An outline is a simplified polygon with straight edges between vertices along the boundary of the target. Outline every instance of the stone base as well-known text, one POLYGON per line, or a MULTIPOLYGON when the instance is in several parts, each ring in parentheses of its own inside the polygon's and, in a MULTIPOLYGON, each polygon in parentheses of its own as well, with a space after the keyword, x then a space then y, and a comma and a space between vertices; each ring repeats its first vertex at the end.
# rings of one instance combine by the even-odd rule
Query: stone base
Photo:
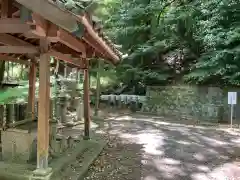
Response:
POLYGON ((84 119, 84 107, 83 102, 80 102, 77 107, 77 116, 76 121, 83 121, 84 119))
POLYGON ((83 140, 90 140, 90 136, 83 136, 83 140))
POLYGON ((49 168, 45 169, 35 169, 37 170, 33 171, 33 176, 29 179, 34 180, 50 180, 52 173, 52 168, 49 168))
POLYGON ((21 164, 11 163, 0 161, 0 179, 3 180, 29 180, 32 176, 33 172, 36 167, 37 166, 26 164, 21 164))
POLYGON ((2 151, 2 156, 3 160, 8 161, 20 163, 25 163, 31 161, 36 158, 36 142, 37 134, 36 130, 30 132, 30 133, 26 130, 19 128, 10 128, 5 131, 1 131, 2 151))
POLYGON ((64 166, 63 165, 65 164, 62 164, 63 169, 57 171, 62 173, 57 173, 55 177, 54 175, 52 178, 54 180, 59 180, 63 177, 68 177, 68 179, 83 179, 84 176, 87 171, 88 171, 89 167, 99 155, 102 151, 105 146, 106 146, 107 142, 99 137, 93 136, 90 140, 86 141, 84 140, 79 143, 85 143, 78 147, 75 148, 78 149, 82 147, 83 149, 81 153, 75 154, 74 152, 70 158, 69 156, 68 162, 72 162, 64 166), (73 156, 73 154, 74 154, 76 155, 73 156), (85 147, 83 148, 82 146, 83 146, 85 147), (71 168, 74 167, 74 169, 71 168))
POLYGON ((45 170, 37 169, 35 170, 36 166, 25 164, 17 164, 4 162, 0 161, 0 180, 60 180, 64 177, 68 177, 72 179, 78 179, 82 177, 87 171, 89 167, 100 153, 107 143, 107 142, 103 140, 97 136, 92 136, 91 140, 86 141, 82 140, 76 144, 75 148, 70 149, 63 153, 59 157, 52 160, 49 164, 49 169, 45 170), (75 170, 71 169, 72 165, 78 169, 75 170), (81 162, 75 160, 81 157, 81 162))

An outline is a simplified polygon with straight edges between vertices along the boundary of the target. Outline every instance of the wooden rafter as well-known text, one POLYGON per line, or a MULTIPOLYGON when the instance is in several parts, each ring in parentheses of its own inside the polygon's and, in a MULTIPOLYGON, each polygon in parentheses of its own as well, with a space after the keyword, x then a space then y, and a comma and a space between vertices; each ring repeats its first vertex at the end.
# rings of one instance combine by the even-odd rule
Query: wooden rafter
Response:
POLYGON ((83 59, 82 61, 79 56, 79 58, 74 58, 70 56, 72 55, 67 54, 63 54, 59 52, 52 50, 50 50, 48 54, 51 56, 52 56, 60 60, 62 60, 68 63, 75 65, 76 67, 83 68, 84 64, 83 59))
POLYGON ((0 19, 0 33, 23 33, 27 32, 31 30, 34 30, 36 28, 35 25, 32 25, 21 22, 21 20, 17 18, 3 18, 5 19, 0 19))
POLYGON ((87 43, 94 49, 99 53, 102 54, 103 57, 107 58, 108 56, 102 52, 104 52, 104 51, 100 45, 96 43, 92 37, 88 34, 86 33, 83 38, 83 40, 87 43))
POLYGON ((35 54, 39 53, 39 50, 35 47, 19 46, 0 46, 0 53, 13 54, 35 54))
POLYGON ((20 59, 5 55, 1 54, 0 55, 0 60, 14 62, 22 64, 29 65, 31 64, 29 61, 20 59))
MULTIPOLYGON (((27 50, 27 48, 31 48, 31 51, 27 53, 30 53, 33 51, 35 53, 35 50, 32 49, 37 49, 36 47, 31 44, 27 42, 17 38, 11 35, 7 34, 0 34, 0 43, 7 45, 9 45, 4 48, 5 53, 11 52, 12 53, 20 53, 18 52, 24 53, 25 50, 27 50), (12 47, 18 48, 16 47, 20 47, 21 49, 21 51, 14 49, 14 51, 13 51, 12 47), (6 50, 7 49, 8 49, 10 50, 6 50), (22 50, 25 49, 24 51, 22 50), (5 51, 9 51, 7 52, 5 51)), ((80 61, 80 57, 78 58, 72 58, 71 56, 64 54, 60 52, 58 52, 53 49, 49 53, 50 56, 53 56, 57 58, 67 62, 76 66, 80 68, 83 67, 83 64, 81 60, 80 61)), ((1 45, 0 47, 0 53, 1 51, 1 45)))
POLYGON ((94 39, 96 43, 100 45, 107 53, 112 60, 113 58, 113 63, 116 64, 120 59, 106 43, 100 38, 94 30, 87 18, 86 16, 82 16, 78 15, 80 16, 76 16, 79 17, 80 22, 85 26, 89 34, 90 35, 91 35, 93 39, 94 39))
POLYGON ((23 46, 32 47, 36 47, 31 44, 25 41, 20 39, 8 34, 0 34, 0 43, 5 44, 3 45, 16 46, 23 46))
POLYGON ((59 8, 54 4, 50 3, 50 1, 46 0, 15 0, 19 3, 23 5, 27 8, 38 14, 42 15, 43 18, 52 22, 54 22, 54 24, 57 24, 64 29, 70 31, 70 32, 74 32, 77 30, 78 26, 77 20, 69 13, 64 12, 64 11, 59 8))
MULTIPOLYGON (((14 46, 24 46, 34 48, 36 47, 32 45, 32 44, 20 39, 13 36, 9 34, 1 34, 0 32, 0 43, 5 44, 3 45, 14 46)), ((28 58, 31 59, 33 59, 33 57, 34 59, 33 54, 26 53, 28 58)))
POLYGON ((12 14, 12 17, 20 17, 20 10, 18 10, 12 14))
POLYGON ((63 29, 59 29, 58 34, 58 40, 62 43, 78 52, 85 52, 86 50, 85 46, 81 41, 81 40, 76 39, 76 38, 64 30, 63 29))
MULTIPOLYGON (((103 55, 110 61, 114 64, 119 63, 121 55, 115 51, 113 46, 108 43, 105 39, 101 37, 100 33, 97 32, 99 28, 94 28, 94 25, 91 19, 87 17, 87 14, 83 15, 78 15, 62 9, 53 2, 46 0, 36 0, 32 1, 26 0, 15 0, 20 4, 24 6, 32 12, 41 16, 45 23, 41 24, 41 23, 37 25, 37 29, 36 33, 40 33, 37 36, 44 37, 48 36, 52 43, 58 41, 55 36, 44 34, 41 28, 46 29, 50 32, 49 29, 49 22, 56 25, 61 29, 65 31, 74 39, 78 41, 78 44, 81 40, 84 35, 80 37, 75 37, 70 33, 76 33, 79 29, 80 22, 84 27, 86 33, 91 37, 93 41, 92 41, 85 37, 87 44, 95 48, 100 53, 103 55), (41 8, 39 7, 41 3, 41 8)), ((67 46, 72 45, 69 47, 78 52, 83 51, 80 45, 76 45, 78 46, 72 44, 72 41, 66 41, 65 39, 59 38, 62 41, 59 41, 67 46)), ((38 18, 33 17, 33 21, 34 21, 38 18)), ((17 10, 13 11, 17 14, 17 10)), ((57 31, 51 31, 55 33, 57 31)))
POLYGON ((33 20, 36 26, 36 31, 33 31, 33 33, 41 37, 45 37, 46 36, 49 40, 54 42, 58 41, 67 46, 78 52, 85 52, 85 44, 71 34, 61 28, 58 27, 52 23, 46 20, 42 17, 35 13, 33 13, 33 20))

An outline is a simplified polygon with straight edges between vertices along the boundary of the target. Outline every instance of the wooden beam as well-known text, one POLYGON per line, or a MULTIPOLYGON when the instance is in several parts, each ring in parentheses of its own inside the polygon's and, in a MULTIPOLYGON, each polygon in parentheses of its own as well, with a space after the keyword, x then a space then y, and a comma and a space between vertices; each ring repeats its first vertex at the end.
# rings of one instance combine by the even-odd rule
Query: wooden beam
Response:
POLYGON ((67 31, 57 27, 56 25, 51 22, 48 21, 39 15, 35 13, 33 13, 33 20, 36 26, 36 30, 31 32, 41 37, 47 37, 51 42, 55 42, 58 41, 74 50, 78 52, 85 52, 85 46, 83 42, 81 42, 81 40, 69 33, 67 31))
POLYGON ((34 22, 36 26, 36 31, 34 31, 38 36, 42 37, 46 37, 47 33, 48 27, 49 22, 43 18, 39 15, 35 13, 33 13, 32 16, 34 22))
POLYGON ((58 25, 64 29, 70 32, 74 32, 78 29, 78 25, 77 18, 70 13, 59 8, 56 4, 46 0, 42 1, 44 0, 16 0, 17 2, 21 4, 27 8, 40 15, 45 19, 58 25))
POLYGON ((34 33, 37 31, 29 31, 25 33, 22 34, 27 38, 30 39, 39 39, 39 35, 36 34, 38 33, 34 33))
POLYGON ((72 58, 71 55, 65 54, 62 53, 54 50, 50 50, 48 53, 49 56, 52 56, 60 60, 62 60, 66 62, 74 65, 79 68, 84 68, 84 64, 83 60, 82 60, 79 58, 72 58))
POLYGON ((100 45, 96 43, 92 37, 88 34, 86 33, 83 38, 84 41, 88 44, 96 51, 101 54, 102 54, 103 57, 107 58, 107 55, 105 51, 104 53, 104 50, 100 45))
POLYGON ((76 51, 79 52, 85 53, 86 49, 86 48, 83 42, 82 43, 80 39, 78 39, 69 33, 62 29, 59 29, 58 32, 58 40, 62 43, 76 51))
POLYGON ((1 54, 0 55, 0 61, 8 61, 22 64, 29 65, 31 64, 29 61, 15 58, 13 57, 1 54))
POLYGON ((13 18, 20 17, 20 10, 18 10, 12 14, 12 16, 13 18))
POLYGON ((41 16, 39 14, 33 13, 32 16, 33 21, 36 26, 36 32, 34 32, 40 36, 46 37, 47 36, 49 38, 53 37, 53 38, 55 37, 56 39, 58 28, 59 30, 59 27, 51 22, 45 19, 41 16))
POLYGON ((30 117, 33 121, 35 118, 35 91, 36 87, 35 86, 36 80, 36 76, 37 68, 35 63, 33 63, 30 65, 28 77, 29 77, 29 82, 28 99, 28 113, 29 119, 30 117))
POLYGON ((50 90, 50 57, 48 53, 47 53, 49 49, 49 44, 48 39, 44 38, 40 39, 40 46, 41 52, 39 64, 39 92, 38 117, 38 121, 37 152, 37 168, 40 169, 46 170, 48 167, 48 161, 49 139, 49 112, 50 98, 49 94, 50 90))
POLYGON ((117 64, 120 60, 120 59, 112 49, 104 42, 102 38, 100 38, 96 32, 94 30, 90 23, 86 17, 87 16, 82 16, 78 15, 77 17, 79 17, 80 22, 85 26, 89 34, 94 40, 95 42, 101 46, 108 55, 110 59, 111 59, 113 64, 117 64))
POLYGON ((0 46, 0 53, 11 54, 11 53, 14 54, 35 54, 39 53, 39 51, 36 47, 28 46, 30 47, 26 46, 0 46))
POLYGON ((3 45, 16 46, 23 46, 32 47, 36 47, 31 44, 23 40, 17 38, 11 35, 7 34, 0 34, 0 43, 5 44, 3 45))
POLYGON ((23 33, 27 32, 31 30, 33 30, 37 27, 35 25, 25 24, 27 23, 22 23, 20 19, 16 18, 3 18, 5 19, 0 19, 0 33, 23 33))
MULTIPOLYGON (((5 44, 3 45, 16 46, 24 46, 31 47, 35 48, 36 47, 31 44, 27 42, 13 36, 8 34, 1 34, 0 32, 0 43, 5 44)), ((33 59, 33 57, 34 59, 33 54, 27 54, 27 56, 29 59, 33 59)))

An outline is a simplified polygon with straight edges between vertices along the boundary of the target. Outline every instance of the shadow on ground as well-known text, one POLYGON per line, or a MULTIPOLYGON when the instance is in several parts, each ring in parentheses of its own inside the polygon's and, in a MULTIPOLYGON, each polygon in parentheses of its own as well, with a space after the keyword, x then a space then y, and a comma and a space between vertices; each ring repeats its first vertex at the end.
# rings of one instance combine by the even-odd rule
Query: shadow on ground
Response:
POLYGON ((113 177, 114 175, 120 179, 127 179, 138 180, 138 179, 149 180, 234 180, 240 179, 240 169, 238 168, 237 157, 240 156, 240 133, 218 128, 198 126, 190 126, 181 124, 165 122, 160 118, 140 115, 136 116, 126 116, 111 117, 102 122, 98 121, 99 126, 95 131, 99 133, 107 132, 111 136, 115 136, 117 143, 114 147, 107 147, 106 156, 111 158, 105 158, 105 164, 114 164, 114 168, 121 169, 107 173, 105 169, 100 173, 95 174, 100 179, 107 179, 107 176, 113 177))

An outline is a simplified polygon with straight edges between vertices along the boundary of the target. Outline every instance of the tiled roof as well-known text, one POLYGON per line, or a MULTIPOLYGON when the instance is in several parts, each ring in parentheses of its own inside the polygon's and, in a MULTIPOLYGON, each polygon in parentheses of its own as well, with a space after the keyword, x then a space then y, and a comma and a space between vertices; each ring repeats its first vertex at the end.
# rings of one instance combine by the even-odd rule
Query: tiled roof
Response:
MULTIPOLYGON (((90 16, 91 14, 91 19, 95 26, 99 26, 100 20, 98 17, 92 15, 92 11, 96 8, 98 3, 97 2, 96 0, 49 0, 47 1, 53 2, 59 7, 62 9, 64 9, 70 11, 74 14, 80 15, 86 13, 88 13, 90 16)), ((120 58, 122 57, 122 53, 118 50, 117 45, 113 44, 109 38, 100 31, 102 29, 96 29, 98 30, 98 34, 112 49, 120 58)))
POLYGON ((80 14, 84 12, 87 12, 92 8, 96 7, 97 5, 96 1, 92 0, 51 0, 49 1, 54 1, 59 7, 64 8, 74 13, 75 14, 80 14))

